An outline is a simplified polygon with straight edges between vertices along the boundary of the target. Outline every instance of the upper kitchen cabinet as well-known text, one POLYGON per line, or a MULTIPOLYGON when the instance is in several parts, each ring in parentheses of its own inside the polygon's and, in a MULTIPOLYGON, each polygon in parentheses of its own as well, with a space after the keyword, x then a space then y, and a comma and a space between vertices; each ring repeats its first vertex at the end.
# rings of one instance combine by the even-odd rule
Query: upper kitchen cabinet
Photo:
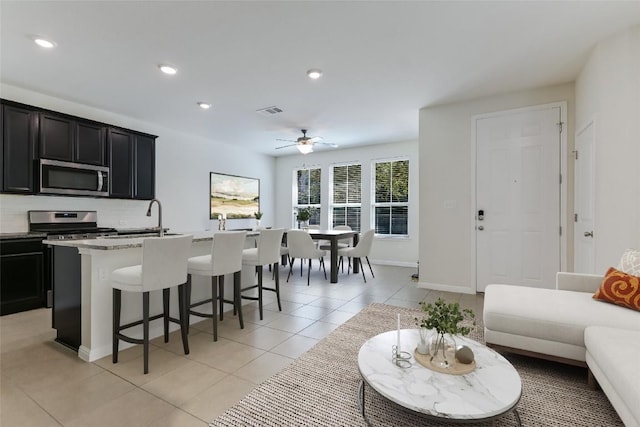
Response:
POLYGON ((37 113, 27 108, 3 103, 0 124, 2 139, 2 146, 0 150, 0 166, 2 170, 0 174, 0 188, 4 192, 33 194, 35 189, 34 182, 34 163, 36 152, 38 121, 37 113))
POLYGON ((88 121, 80 120, 66 116, 45 112, 40 114, 40 158, 82 163, 102 166, 106 166, 106 142, 104 125, 88 121))
POLYGON ((155 137, 147 135, 141 135, 139 134, 135 136, 134 145, 135 172, 134 189, 134 198, 137 199, 149 200, 155 198, 155 137))
POLYGON ((155 194, 155 136, 114 128, 109 128, 108 133, 109 159, 110 165, 110 196, 117 198, 130 198, 146 200, 154 198, 155 194))

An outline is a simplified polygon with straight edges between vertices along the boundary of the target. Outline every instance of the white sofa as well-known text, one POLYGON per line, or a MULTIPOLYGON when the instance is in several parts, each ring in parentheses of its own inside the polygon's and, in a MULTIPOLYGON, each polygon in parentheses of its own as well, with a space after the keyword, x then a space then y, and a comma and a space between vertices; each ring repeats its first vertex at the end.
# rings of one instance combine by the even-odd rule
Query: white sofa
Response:
POLYGON ((640 312, 605 302, 594 300, 592 296, 602 282, 603 276, 561 272, 557 274, 556 289, 544 289, 507 285, 490 285, 485 289, 484 310, 485 338, 487 345, 498 350, 522 354, 590 368, 590 378, 595 377, 623 421, 628 426, 640 426, 640 321, 640 312))

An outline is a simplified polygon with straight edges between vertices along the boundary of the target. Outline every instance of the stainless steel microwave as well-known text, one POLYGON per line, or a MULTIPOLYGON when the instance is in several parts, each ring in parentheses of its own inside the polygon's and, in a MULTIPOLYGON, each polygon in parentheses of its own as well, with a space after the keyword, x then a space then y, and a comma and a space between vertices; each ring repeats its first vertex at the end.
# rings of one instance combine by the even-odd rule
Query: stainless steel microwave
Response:
POLYGON ((88 196, 109 196, 109 190, 108 185, 109 179, 109 168, 107 167, 52 160, 44 159, 39 159, 40 193, 88 196))

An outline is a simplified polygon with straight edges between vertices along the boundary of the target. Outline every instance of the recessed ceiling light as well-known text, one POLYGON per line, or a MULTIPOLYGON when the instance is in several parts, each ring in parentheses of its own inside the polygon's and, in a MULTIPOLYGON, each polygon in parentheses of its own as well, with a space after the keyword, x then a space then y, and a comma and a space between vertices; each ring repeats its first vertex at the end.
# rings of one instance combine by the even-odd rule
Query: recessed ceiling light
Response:
POLYGON ((322 73, 322 71, 318 69, 311 69, 307 71, 307 75, 312 79, 317 79, 321 77, 322 73))
POLYGON ((198 106, 201 106, 199 107, 206 110, 212 107, 210 103, 202 102, 197 102, 198 106))
POLYGON ((177 69, 174 67, 167 65, 160 65, 159 67, 162 72, 169 75, 174 75, 177 73, 177 69))
POLYGON ((41 47, 49 49, 55 47, 56 45, 54 42, 40 37, 36 37, 35 39, 34 37, 34 42, 41 47))

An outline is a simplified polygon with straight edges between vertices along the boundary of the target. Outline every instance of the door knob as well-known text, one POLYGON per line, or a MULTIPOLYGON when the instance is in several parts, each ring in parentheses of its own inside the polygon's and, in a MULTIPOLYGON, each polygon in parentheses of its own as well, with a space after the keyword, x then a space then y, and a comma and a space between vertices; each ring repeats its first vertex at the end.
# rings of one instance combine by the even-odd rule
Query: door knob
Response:
POLYGON ((478 230, 482 231, 483 229, 484 231, 484 227, 482 226, 478 226, 478 230))
POLYGON ((593 237, 593 231, 589 231, 591 232, 584 232, 584 236, 587 237, 593 237))

